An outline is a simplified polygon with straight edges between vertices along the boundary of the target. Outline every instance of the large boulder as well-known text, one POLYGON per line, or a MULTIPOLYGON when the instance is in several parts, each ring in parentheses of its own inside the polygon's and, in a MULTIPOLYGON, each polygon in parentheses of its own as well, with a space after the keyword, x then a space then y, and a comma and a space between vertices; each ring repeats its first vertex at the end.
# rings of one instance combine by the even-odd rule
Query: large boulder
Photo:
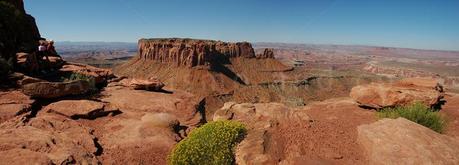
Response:
POLYGON ((388 107, 399 106, 404 105, 411 104, 415 102, 419 102, 423 103, 428 106, 434 106, 442 103, 443 96, 444 98, 443 87, 436 80, 430 79, 413 78, 409 79, 406 79, 399 82, 391 83, 373 83, 365 85, 360 85, 353 88, 350 93, 350 96, 360 104, 361 106, 378 109, 388 107))
POLYGON ((0 123, 2 123, 5 121, 20 115, 30 112, 32 109, 32 105, 34 102, 34 100, 30 99, 30 97, 18 91, 13 91, 9 92, 0 92, 0 123))
POLYGON ((100 84, 105 83, 110 79, 115 77, 111 70, 94 67, 89 65, 74 63, 65 63, 61 69, 60 70, 61 72, 68 73, 70 74, 75 73, 83 75, 94 78, 96 84, 100 84))
POLYGON ((399 118, 397 119, 383 119, 372 124, 364 125, 358 127, 358 141, 365 151, 369 159, 369 164, 379 165, 388 164, 455 164, 459 164, 459 145, 458 140, 448 136, 437 133, 427 128, 403 118, 399 118))
POLYGON ((150 79, 146 80, 140 79, 124 79, 119 82, 124 86, 132 88, 136 90, 140 90, 157 91, 161 91, 162 89, 165 85, 160 80, 156 79, 150 79))
POLYGON ((87 93, 91 88, 90 84, 88 81, 80 80, 75 80, 77 81, 65 82, 40 82, 27 84, 21 87, 24 94, 31 96, 33 98, 42 98, 49 99, 62 97, 72 95, 79 95, 87 93))

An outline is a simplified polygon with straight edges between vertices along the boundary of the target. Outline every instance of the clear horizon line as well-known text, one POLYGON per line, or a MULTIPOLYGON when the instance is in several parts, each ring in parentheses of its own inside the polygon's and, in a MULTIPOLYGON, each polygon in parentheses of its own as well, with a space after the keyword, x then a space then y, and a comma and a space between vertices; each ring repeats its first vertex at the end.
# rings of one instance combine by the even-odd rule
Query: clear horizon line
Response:
MULTIPOLYGON (((455 52, 459 52, 459 49, 454 50, 452 49, 438 49, 420 48, 400 47, 393 46, 375 45, 367 44, 369 45, 361 44, 344 44, 324 43, 311 43, 291 42, 276 42, 258 41, 254 42, 250 41, 239 41, 242 42, 249 42, 253 44, 261 43, 276 44, 287 44, 308 45, 317 45, 338 46, 352 46, 373 47, 387 48, 404 49, 418 50, 431 51, 436 51, 455 52)), ((129 41, 73 41, 68 40, 64 41, 55 41, 58 42, 71 42, 78 43, 76 42, 85 43, 121 43, 136 44, 139 42, 137 41, 133 42, 129 41)), ((239 42, 237 41, 223 41, 226 42, 239 42)), ((179 37, 170 37, 173 38, 181 38, 179 37)), ((209 39, 212 40, 216 40, 214 39, 209 39)))

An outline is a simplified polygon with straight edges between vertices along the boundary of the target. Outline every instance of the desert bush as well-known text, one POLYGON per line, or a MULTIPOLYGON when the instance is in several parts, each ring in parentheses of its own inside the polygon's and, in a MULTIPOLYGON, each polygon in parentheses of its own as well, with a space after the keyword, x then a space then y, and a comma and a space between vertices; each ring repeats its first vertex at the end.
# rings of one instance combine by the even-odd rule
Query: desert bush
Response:
POLYGON ((235 145, 242 140, 246 133, 246 129, 243 124, 233 121, 214 121, 206 124, 192 131, 188 137, 177 144, 168 159, 169 164, 174 165, 187 165, 191 164, 202 165, 212 165, 216 164, 223 165, 227 164, 228 165, 234 164, 234 156, 233 152, 235 145))
POLYGON ((72 73, 63 77, 61 77, 61 81, 66 82, 72 81, 76 81, 80 80, 87 81, 90 85, 90 89, 93 90, 97 90, 96 84, 95 82, 95 78, 91 76, 89 76, 82 74, 76 73, 72 73))
POLYGON ((419 124, 429 128, 437 132, 442 133, 447 123, 446 119, 438 112, 430 108, 423 104, 418 102, 410 105, 405 106, 401 106, 393 108, 389 108, 383 109, 377 113, 379 118, 391 118, 396 119, 394 118, 402 117, 419 124))

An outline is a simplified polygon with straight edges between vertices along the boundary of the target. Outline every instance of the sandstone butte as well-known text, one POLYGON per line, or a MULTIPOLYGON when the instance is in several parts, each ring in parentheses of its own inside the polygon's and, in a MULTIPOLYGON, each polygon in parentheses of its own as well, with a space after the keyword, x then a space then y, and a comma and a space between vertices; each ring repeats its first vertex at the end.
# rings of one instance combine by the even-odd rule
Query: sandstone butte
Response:
POLYGON ((238 42, 234 43, 210 40, 205 40, 178 38, 171 38, 169 39, 140 39, 138 45, 138 55, 128 62, 114 69, 115 74, 122 76, 145 79, 149 79, 155 77, 164 82, 168 88, 185 90, 201 96, 207 96, 213 94, 227 94, 244 85, 255 84, 272 81, 281 77, 283 72, 290 71, 292 68, 285 65, 274 58, 274 53, 272 49, 267 49, 260 54, 256 54, 251 44, 247 42, 238 42))
POLYGON ((250 43, 246 42, 229 43, 220 41, 206 40, 184 39, 174 38, 172 39, 143 39, 139 40, 139 50, 138 52, 141 59, 158 61, 164 63, 170 63, 179 66, 193 67, 195 66, 208 65, 221 62, 224 63, 229 58, 238 57, 255 58, 255 52, 250 43))

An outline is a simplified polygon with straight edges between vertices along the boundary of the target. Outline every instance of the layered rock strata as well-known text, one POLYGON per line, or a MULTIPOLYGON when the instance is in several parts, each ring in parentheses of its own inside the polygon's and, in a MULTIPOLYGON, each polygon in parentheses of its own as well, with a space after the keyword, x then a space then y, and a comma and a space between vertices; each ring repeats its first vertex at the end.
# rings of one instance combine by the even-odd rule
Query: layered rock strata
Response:
POLYGON ((143 60, 151 60, 163 63, 170 63, 179 66, 193 67, 203 65, 208 65, 216 63, 224 63, 230 58, 238 57, 255 58, 256 56, 251 44, 247 42, 243 42, 231 43, 219 41, 207 40, 184 39, 172 38, 170 39, 141 39, 139 42, 139 58, 143 60))

